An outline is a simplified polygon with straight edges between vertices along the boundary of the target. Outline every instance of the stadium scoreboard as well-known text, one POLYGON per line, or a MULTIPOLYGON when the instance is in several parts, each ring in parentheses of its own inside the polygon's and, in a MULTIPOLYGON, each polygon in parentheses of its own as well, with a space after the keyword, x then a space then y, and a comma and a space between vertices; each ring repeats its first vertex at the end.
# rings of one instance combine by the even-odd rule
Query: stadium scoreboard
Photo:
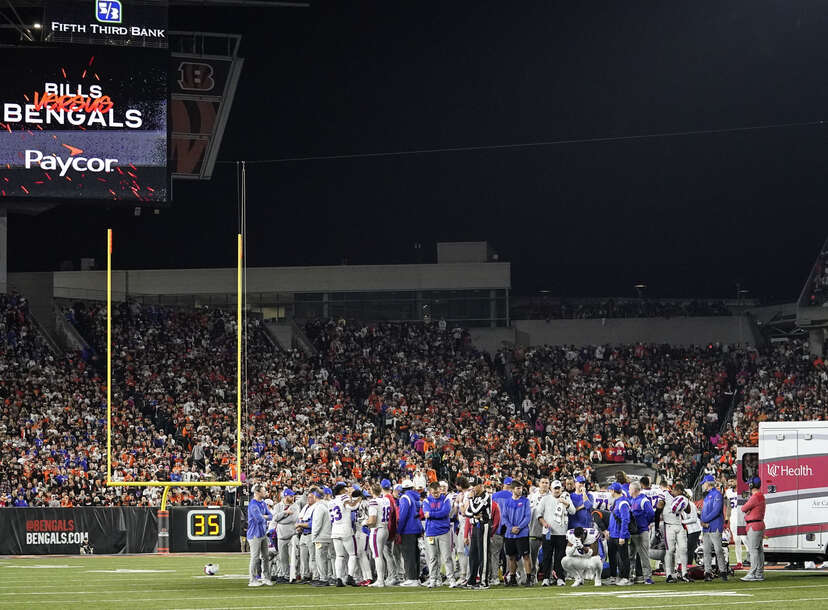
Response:
POLYGON ((44 41, 3 48, 0 73, 0 199, 35 199, 41 201, 119 201, 133 205, 160 205, 170 200, 169 147, 169 52, 167 48, 167 3, 159 0, 56 0, 47 3, 44 41))
POLYGON ((225 524, 225 514, 223 510, 217 509, 192 509, 187 514, 187 539, 191 541, 217 541, 224 540, 226 535, 225 524))

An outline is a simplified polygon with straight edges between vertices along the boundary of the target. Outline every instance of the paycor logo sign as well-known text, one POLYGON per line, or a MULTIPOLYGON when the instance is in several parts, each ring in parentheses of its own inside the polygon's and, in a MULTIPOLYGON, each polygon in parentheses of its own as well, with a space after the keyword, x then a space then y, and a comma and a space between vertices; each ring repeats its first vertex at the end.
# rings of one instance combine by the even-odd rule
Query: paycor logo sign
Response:
POLYGON ((78 156, 83 154, 83 150, 64 144, 63 146, 69 149, 70 153, 67 157, 62 157, 52 154, 45 154, 38 150, 25 150, 25 168, 30 169, 35 166, 39 166, 43 170, 59 171, 59 176, 64 177, 70 168, 78 172, 109 173, 114 171, 113 166, 118 163, 118 159, 78 156))

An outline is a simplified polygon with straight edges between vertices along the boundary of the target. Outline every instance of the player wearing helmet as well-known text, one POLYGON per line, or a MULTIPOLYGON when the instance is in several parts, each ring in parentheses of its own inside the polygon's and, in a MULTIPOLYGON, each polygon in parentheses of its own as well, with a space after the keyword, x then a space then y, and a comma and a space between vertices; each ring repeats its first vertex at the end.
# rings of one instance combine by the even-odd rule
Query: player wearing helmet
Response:
POLYGON ((582 585, 585 578, 593 577, 595 586, 602 586, 601 577, 603 566, 598 549, 598 542, 600 538, 600 533, 597 529, 577 527, 567 532, 567 542, 566 555, 562 560, 562 564, 566 573, 574 575, 575 580, 572 586, 576 587, 582 585))

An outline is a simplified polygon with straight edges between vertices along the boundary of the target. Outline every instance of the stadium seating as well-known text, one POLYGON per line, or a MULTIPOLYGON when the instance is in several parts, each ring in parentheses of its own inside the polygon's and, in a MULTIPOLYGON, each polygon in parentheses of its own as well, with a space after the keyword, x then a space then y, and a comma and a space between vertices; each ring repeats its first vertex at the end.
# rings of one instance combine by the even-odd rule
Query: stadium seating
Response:
MULTIPOLYGON (((647 462, 663 477, 692 483, 703 464, 726 477, 735 445, 750 443, 759 420, 825 418, 827 374, 821 361, 812 361, 803 343, 779 344, 760 352, 725 347, 685 348, 651 345, 513 348, 491 355, 474 349, 467 331, 440 323, 365 323, 344 320, 312 321, 304 327, 317 355, 275 349, 257 320, 248 322, 243 476, 297 487, 337 479, 399 478, 403 473, 426 479, 451 479, 459 473, 535 480, 541 474, 559 477, 593 470, 595 463, 647 462), (740 390, 732 423, 720 434, 734 388, 740 390)), ((235 476, 235 321, 232 313, 212 309, 186 310, 129 303, 119 305, 113 317, 113 477, 125 480, 215 480, 235 476)), ((23 296, 1 298, 0 455, 9 468, 0 477, 0 503, 7 505, 156 505, 160 499, 158 490, 106 488, 104 351, 105 311, 100 304, 73 303, 64 310, 94 350, 62 357, 52 354, 31 323, 23 296)), ((222 503, 220 489, 201 488, 173 493, 172 503, 222 503)))

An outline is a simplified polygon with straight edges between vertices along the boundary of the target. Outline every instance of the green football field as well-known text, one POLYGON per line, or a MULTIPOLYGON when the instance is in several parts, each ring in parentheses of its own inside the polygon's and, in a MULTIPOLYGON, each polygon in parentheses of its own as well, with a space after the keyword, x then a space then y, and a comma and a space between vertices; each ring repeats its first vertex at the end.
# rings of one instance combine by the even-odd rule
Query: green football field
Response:
POLYGON ((789 572, 768 569, 763 583, 722 582, 667 585, 659 577, 655 586, 605 587, 597 588, 589 584, 579 588, 511 588, 495 587, 486 591, 390 588, 382 589, 338 588, 314 588, 304 585, 282 585, 254 588, 247 588, 247 557, 240 554, 221 555, 119 556, 0 558, 0 608, 174 608, 178 609, 193 608, 388 608, 449 603, 451 607, 516 608, 567 607, 579 610, 617 608, 639 608, 644 609, 701 607, 708 608, 760 605, 770 608, 828 608, 828 572, 789 572), (214 577, 203 576, 203 565, 208 562, 220 564, 220 574, 214 577))

